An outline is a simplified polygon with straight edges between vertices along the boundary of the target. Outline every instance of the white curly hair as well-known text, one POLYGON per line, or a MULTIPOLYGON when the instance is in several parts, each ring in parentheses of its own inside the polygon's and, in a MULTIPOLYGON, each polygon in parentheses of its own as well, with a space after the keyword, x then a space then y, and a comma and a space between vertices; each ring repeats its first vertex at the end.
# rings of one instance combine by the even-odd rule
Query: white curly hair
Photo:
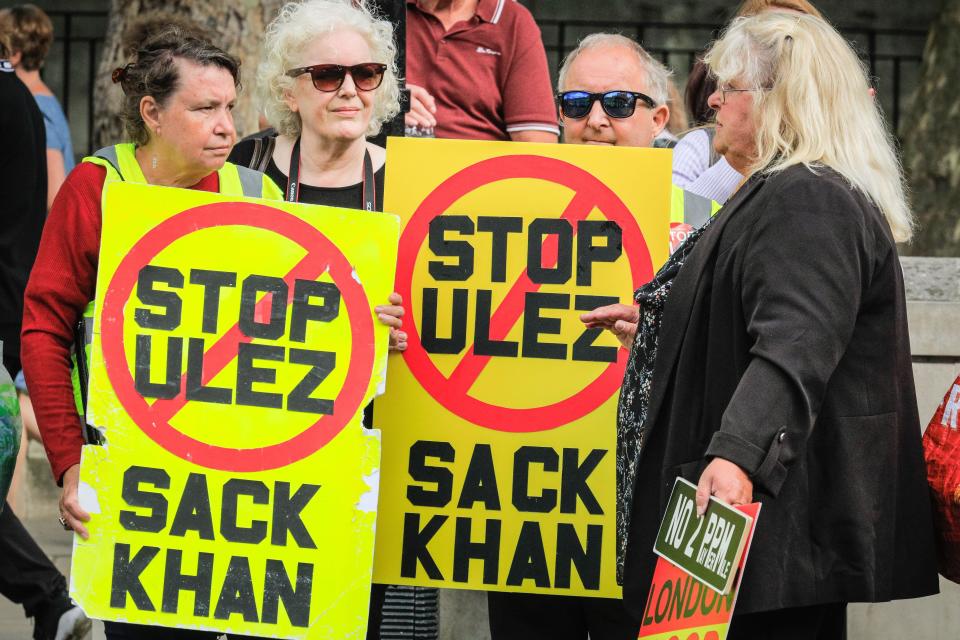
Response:
POLYGON ((378 16, 364 1, 338 0, 307 0, 302 2, 291 2, 281 8, 278 16, 268 25, 265 36, 263 56, 257 71, 257 95, 262 109, 267 119, 281 134, 293 137, 300 136, 302 125, 300 115, 289 108, 284 99, 285 92, 293 87, 295 79, 287 76, 287 71, 303 64, 301 52, 313 40, 341 29, 348 29, 362 36, 370 48, 373 61, 388 65, 382 83, 374 93, 373 112, 366 135, 373 136, 379 133, 383 124, 399 114, 399 84, 392 24, 378 16))

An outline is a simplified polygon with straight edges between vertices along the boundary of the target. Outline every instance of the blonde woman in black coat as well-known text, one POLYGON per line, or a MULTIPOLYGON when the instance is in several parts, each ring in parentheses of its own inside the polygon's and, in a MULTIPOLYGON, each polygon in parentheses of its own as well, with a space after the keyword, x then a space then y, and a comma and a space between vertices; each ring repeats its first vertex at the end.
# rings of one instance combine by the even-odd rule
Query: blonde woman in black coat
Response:
POLYGON ((673 482, 678 474, 698 484, 698 509, 713 495, 732 504, 763 503, 729 639, 837 639, 845 637, 845 604, 933 595, 938 588, 930 510, 911 365, 903 282, 895 242, 909 240, 913 224, 893 143, 854 51, 827 22, 808 16, 770 12, 735 21, 705 57, 719 84, 709 103, 717 112, 716 149, 748 179, 709 225, 680 248, 650 284, 637 291, 637 306, 612 305, 583 316, 587 324, 611 328, 632 351, 618 417, 621 493, 626 493, 625 603, 638 617, 643 610, 655 559, 650 549, 673 482))

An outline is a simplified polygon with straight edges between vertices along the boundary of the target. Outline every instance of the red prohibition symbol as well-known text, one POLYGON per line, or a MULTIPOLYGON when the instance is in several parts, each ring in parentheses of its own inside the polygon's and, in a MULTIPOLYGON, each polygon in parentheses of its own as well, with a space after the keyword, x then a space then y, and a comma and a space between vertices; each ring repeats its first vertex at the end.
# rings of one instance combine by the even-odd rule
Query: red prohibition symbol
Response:
MULTIPOLYGON (((586 218, 594 208, 621 227, 624 247, 629 261, 634 289, 650 280, 654 273, 649 250, 642 232, 630 210, 612 190, 585 170, 562 160, 540 156, 517 155, 487 159, 467 167, 447 179, 424 199, 411 218, 400 239, 397 275, 397 290, 406 302, 411 300, 413 272, 432 219, 443 214, 464 195, 488 184, 504 180, 523 178, 540 180, 565 186, 573 191, 574 195, 562 216, 573 224, 586 218)), ((628 353, 620 348, 616 362, 611 363, 593 380, 572 396, 549 405, 530 408, 517 408, 498 406, 470 396, 470 389, 490 360, 490 356, 477 356, 470 347, 448 378, 436 366, 421 345, 415 318, 404 319, 410 345, 403 356, 413 375, 434 399, 448 410, 469 422, 482 427, 504 432, 532 432, 550 430, 570 423, 590 413, 605 402, 620 388, 628 353)), ((522 316, 525 293, 539 289, 524 272, 513 285, 490 319, 490 339, 503 339, 522 316)), ((557 248, 544 245, 544 260, 556 260, 557 248)))
MULTIPOLYGON (((157 444, 178 457, 207 468, 237 472, 253 472, 279 468, 303 459, 323 447, 339 433, 359 409, 369 385, 374 357, 373 318, 366 295, 361 285, 352 276, 353 268, 344 255, 319 230, 293 215, 278 209, 252 203, 214 203, 187 210, 164 221, 138 241, 120 263, 110 282, 99 314, 105 367, 111 384, 121 404, 141 430, 157 444), (340 290, 352 328, 351 354, 344 385, 336 399, 334 413, 320 417, 316 422, 287 441, 263 447, 240 449, 212 445, 188 436, 175 428, 170 421, 186 404, 184 383, 178 396, 150 403, 136 391, 130 365, 124 349, 124 310, 134 291, 140 270, 168 246, 196 230, 231 226, 254 228, 284 236, 307 252, 284 278, 291 287, 296 279, 316 279, 327 270, 340 290)), ((250 340, 234 325, 205 352, 203 379, 205 385, 236 356, 239 343, 250 340)), ((227 429, 232 425, 224 424, 213 427, 227 429)))

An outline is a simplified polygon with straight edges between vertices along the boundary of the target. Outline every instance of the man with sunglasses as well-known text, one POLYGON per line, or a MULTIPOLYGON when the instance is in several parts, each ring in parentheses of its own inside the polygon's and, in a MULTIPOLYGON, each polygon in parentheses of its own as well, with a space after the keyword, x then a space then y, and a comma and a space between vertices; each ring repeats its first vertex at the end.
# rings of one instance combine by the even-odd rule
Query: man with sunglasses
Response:
MULTIPOLYGON (((632 40, 621 35, 598 33, 586 37, 566 59, 560 71, 557 99, 564 143, 621 146, 650 147, 670 117, 667 104, 669 71, 632 40)), ((492 640, 634 640, 637 636, 641 621, 633 619, 619 599, 488 592, 488 607, 492 640)), ((685 192, 675 188, 674 204, 680 225, 684 223, 685 192)), ((692 196, 702 213, 701 223, 708 221, 713 206, 709 200, 692 196)))
MULTIPOLYGON (((633 40, 618 34, 597 33, 586 37, 567 57, 560 71, 557 98, 564 143, 647 147, 654 146, 654 140, 663 130, 669 118, 668 93, 670 72, 633 40)), ((720 204, 674 186, 672 194, 670 243, 672 252, 693 229, 703 225, 719 208, 720 204)))

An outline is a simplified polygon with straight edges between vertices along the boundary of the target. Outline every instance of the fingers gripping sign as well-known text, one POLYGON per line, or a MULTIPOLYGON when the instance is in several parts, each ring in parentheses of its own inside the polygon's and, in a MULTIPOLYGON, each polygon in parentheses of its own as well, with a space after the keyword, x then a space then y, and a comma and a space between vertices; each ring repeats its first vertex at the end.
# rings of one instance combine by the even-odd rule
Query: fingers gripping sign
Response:
POLYGON ((733 506, 745 505, 751 503, 753 499, 753 485, 747 474, 737 464, 721 458, 714 458, 707 466, 702 474, 698 483, 696 498, 697 513, 700 517, 705 513, 710 496, 714 497, 733 506))

